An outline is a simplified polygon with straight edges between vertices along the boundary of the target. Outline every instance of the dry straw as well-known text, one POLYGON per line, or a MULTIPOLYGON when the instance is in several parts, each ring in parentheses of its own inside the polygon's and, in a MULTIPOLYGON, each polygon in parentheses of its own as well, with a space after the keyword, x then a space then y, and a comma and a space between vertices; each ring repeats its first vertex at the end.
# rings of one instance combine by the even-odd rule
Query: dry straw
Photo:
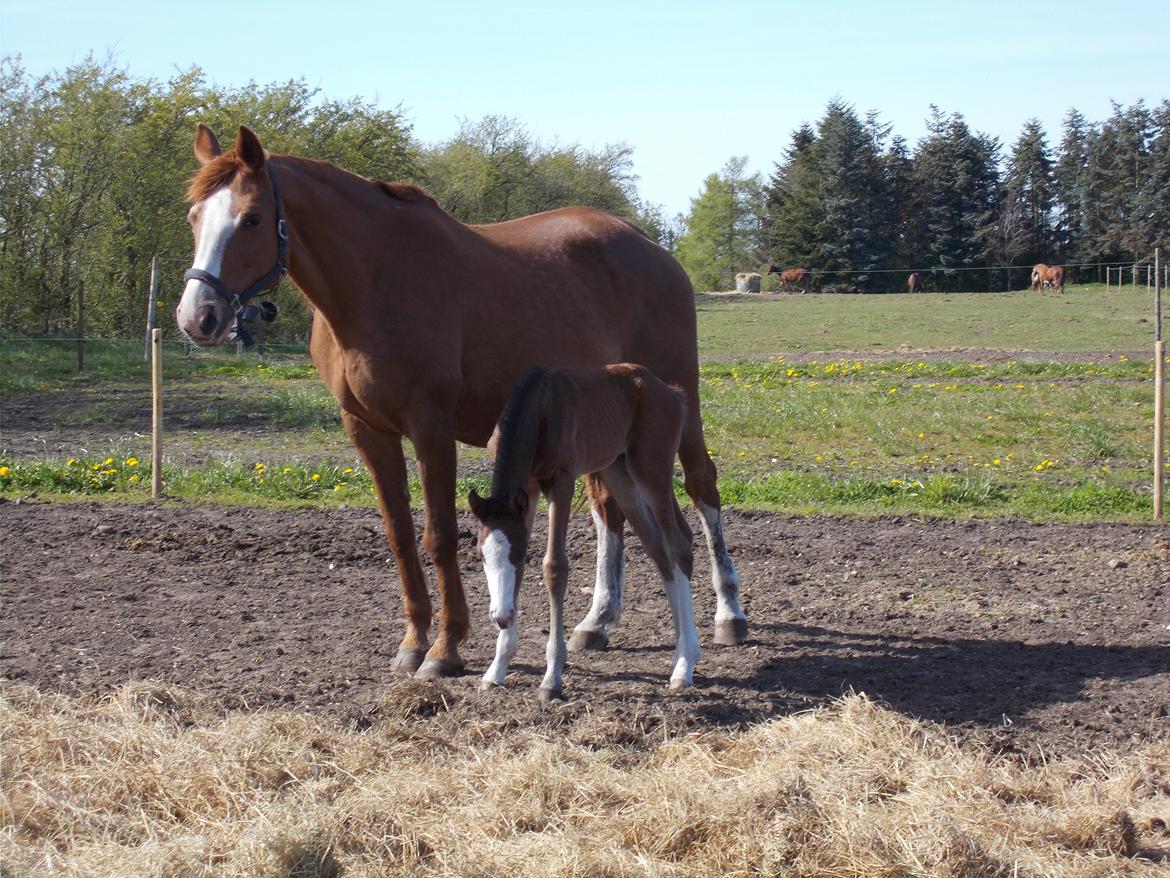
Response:
POLYGON ((638 735, 576 709, 538 728, 476 723, 472 712, 441 722, 457 697, 442 687, 409 682, 391 687, 370 727, 358 730, 309 713, 226 711, 191 693, 163 686, 129 685, 108 699, 74 699, 4 684, 0 717, 3 751, 0 851, 6 874, 37 876, 385 876, 389 875, 532 876, 1068 876, 1165 875, 1170 843, 1164 823, 1170 815, 1170 742, 1122 755, 1104 752, 1031 766, 958 744, 943 732, 852 695, 825 709, 769 722, 740 733, 703 733, 667 740, 638 735))

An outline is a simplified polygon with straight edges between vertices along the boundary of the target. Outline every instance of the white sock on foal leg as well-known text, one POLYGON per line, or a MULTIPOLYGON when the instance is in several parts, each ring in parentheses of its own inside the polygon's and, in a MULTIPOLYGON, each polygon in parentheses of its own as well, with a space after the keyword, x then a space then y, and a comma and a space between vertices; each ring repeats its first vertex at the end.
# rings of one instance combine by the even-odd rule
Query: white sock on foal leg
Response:
POLYGON ((495 657, 481 681, 481 689, 485 689, 495 686, 503 686, 510 661, 517 652, 518 644, 518 618, 519 612, 517 608, 517 612, 510 627, 498 632, 495 657))
POLYGON ((623 607, 624 555, 621 537, 608 528, 594 509, 592 514, 598 538, 598 551, 595 584, 591 609, 583 620, 575 627, 572 645, 574 649, 602 648, 607 644, 610 625, 616 625, 620 619, 623 607))
POLYGON ((692 685, 694 668, 701 654, 701 649, 693 615, 691 587, 689 580, 681 570, 676 567, 672 578, 663 582, 671 608, 676 637, 676 648, 672 661, 670 688, 677 689, 692 685))

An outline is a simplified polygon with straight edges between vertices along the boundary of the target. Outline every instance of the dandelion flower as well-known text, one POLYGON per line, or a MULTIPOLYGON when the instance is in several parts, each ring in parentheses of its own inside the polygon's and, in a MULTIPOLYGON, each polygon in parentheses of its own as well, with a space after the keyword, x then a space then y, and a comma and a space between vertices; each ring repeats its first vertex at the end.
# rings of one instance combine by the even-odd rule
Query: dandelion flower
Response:
POLYGON ((7 478, 10 474, 10 468, 6 466, 0 466, 0 478, 7 478))
POLYGON ((321 477, 319 473, 313 473, 311 477, 312 481, 319 481, 321 477))
POLYGON ((131 457, 125 460, 125 465, 129 467, 133 467, 137 466, 139 462, 137 458, 131 457))

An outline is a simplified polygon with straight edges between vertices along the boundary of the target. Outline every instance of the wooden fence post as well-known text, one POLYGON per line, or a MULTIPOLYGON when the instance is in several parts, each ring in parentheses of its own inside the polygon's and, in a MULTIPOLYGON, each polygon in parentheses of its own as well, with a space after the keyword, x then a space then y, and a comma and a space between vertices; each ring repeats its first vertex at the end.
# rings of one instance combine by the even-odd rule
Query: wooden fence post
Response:
POLYGON ((162 407, 161 330, 156 328, 152 330, 151 342, 152 360, 152 444, 151 457, 152 463, 151 488, 152 498, 157 500, 162 494, 162 407))
MULTIPOLYGON (((1161 333, 1161 282, 1155 284, 1155 391, 1154 434, 1154 483, 1153 487, 1154 517, 1156 521, 1162 520, 1163 510, 1165 399, 1165 366, 1166 352, 1161 333)), ((1155 249, 1155 266, 1160 268, 1160 248, 1155 249)), ((1160 278, 1160 273, 1156 270, 1154 274, 1160 278)))
POLYGON ((144 361, 150 362, 152 347, 152 335, 157 319, 157 297, 159 280, 158 273, 158 255, 152 257, 151 267, 146 336, 144 348, 144 361))
POLYGON ((84 278, 78 278, 78 310, 77 333, 77 372, 81 374, 84 370, 85 342, 85 316, 84 293, 84 278))

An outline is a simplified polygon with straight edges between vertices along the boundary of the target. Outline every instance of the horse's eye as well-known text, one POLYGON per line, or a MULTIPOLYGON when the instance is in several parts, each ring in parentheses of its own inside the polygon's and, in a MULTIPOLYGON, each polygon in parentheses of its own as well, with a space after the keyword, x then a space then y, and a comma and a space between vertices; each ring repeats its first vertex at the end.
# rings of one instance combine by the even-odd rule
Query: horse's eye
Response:
POLYGON ((258 226, 261 222, 261 218, 258 214, 250 213, 244 216, 240 225, 244 228, 253 228, 258 226))

